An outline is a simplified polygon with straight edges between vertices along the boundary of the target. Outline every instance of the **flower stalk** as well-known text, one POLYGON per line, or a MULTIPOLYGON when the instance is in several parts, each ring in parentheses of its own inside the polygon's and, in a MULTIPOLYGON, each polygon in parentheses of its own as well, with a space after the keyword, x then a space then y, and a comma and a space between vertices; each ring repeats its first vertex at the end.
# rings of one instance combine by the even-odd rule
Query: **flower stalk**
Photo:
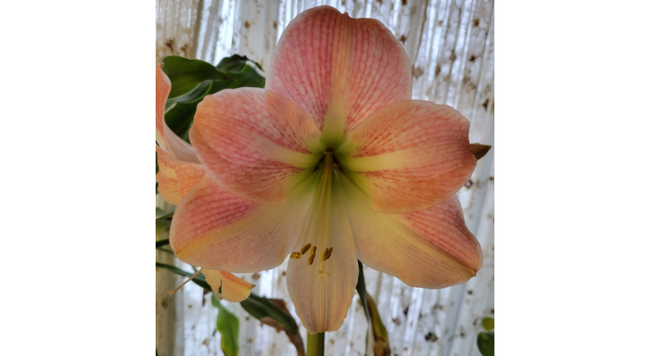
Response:
POLYGON ((325 334, 324 332, 320 333, 313 334, 307 333, 307 351, 306 356, 324 356, 325 334))

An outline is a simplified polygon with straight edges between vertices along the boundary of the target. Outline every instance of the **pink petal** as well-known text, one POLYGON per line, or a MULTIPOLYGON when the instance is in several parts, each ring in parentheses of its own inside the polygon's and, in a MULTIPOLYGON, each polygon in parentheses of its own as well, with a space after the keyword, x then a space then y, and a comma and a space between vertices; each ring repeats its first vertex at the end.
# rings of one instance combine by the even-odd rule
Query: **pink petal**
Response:
POLYGON ((469 179, 476 165, 476 159, 469 149, 468 133, 470 124, 461 114, 447 106, 421 101, 404 101, 380 109, 350 133, 337 154, 342 165, 352 172, 351 177, 373 197, 375 211, 391 213, 402 213, 428 208, 445 200, 459 190, 469 179))
POLYGON ((169 79, 162 69, 160 64, 156 66, 156 140, 160 146, 176 160, 188 162, 199 163, 190 145, 173 132, 167 125, 164 119, 165 105, 171 89, 171 83, 169 79))
POLYGON ((206 276, 206 281, 211 287, 214 293, 219 294, 224 299, 230 302, 238 303, 248 298, 254 285, 251 284, 229 272, 225 271, 211 270, 205 269, 201 272, 206 276), (218 293, 220 289, 222 293, 218 293))
POLYGON ((282 263, 293 247, 300 228, 300 222, 306 203, 302 200, 294 199, 282 205, 270 206, 260 205, 231 194, 214 182, 209 175, 205 175, 195 187, 190 190, 177 207, 170 227, 170 243, 178 258, 187 263, 204 267, 210 269, 237 272, 254 272, 274 268, 282 263))
POLYGON ((304 231, 310 231, 298 239, 294 248, 294 252, 299 252, 309 242, 312 249, 316 246, 315 257, 312 264, 308 263, 311 252, 307 252, 297 259, 290 259, 287 272, 287 287, 292 301, 304 327, 311 333, 330 331, 337 331, 342 324, 346 316, 352 300, 358 278, 358 265, 352 232, 342 204, 342 193, 339 188, 334 186, 328 211, 318 211, 316 221, 322 219, 320 224, 316 223, 308 229, 310 210, 317 208, 313 203, 302 222, 304 231), (331 255, 323 262, 323 254, 330 246, 332 250, 331 255))
POLYGON ((165 123, 164 119, 165 105, 171 89, 171 83, 169 79, 162 69, 160 64, 156 66, 156 140, 162 148, 167 148, 164 138, 165 133, 164 129, 165 123))
POLYGON ((159 171, 156 177, 158 184, 158 191, 164 200, 173 205, 178 205, 187 192, 198 183, 205 173, 205 169, 200 165, 195 163, 176 160, 168 153, 163 150, 160 146, 156 146, 157 156, 159 171))
POLYGON ((462 283, 476 275, 482 264, 482 253, 480 245, 465 225, 461 206, 454 194, 442 203, 428 209, 416 212, 401 214, 382 214, 374 211, 369 197, 345 179, 347 196, 346 203, 347 212, 354 235, 359 260, 374 269, 397 277, 410 286, 428 288, 441 288, 462 283))
POLYGON ((412 80, 409 60, 402 46, 388 29, 375 19, 353 19, 329 6, 322 6, 307 10, 296 17, 285 30, 276 47, 266 81, 266 88, 287 97, 304 109, 314 118, 322 130, 326 115, 341 125, 341 129, 355 126, 380 107, 399 101, 410 99, 412 80))
POLYGON ((287 189, 293 185, 297 175, 316 163, 319 157, 311 152, 319 149, 320 132, 308 114, 288 100, 272 92, 254 88, 242 88, 235 90, 224 90, 212 96, 208 96, 199 104, 190 133, 190 138, 200 160, 216 181, 234 194, 261 204, 276 204, 284 202, 287 189))

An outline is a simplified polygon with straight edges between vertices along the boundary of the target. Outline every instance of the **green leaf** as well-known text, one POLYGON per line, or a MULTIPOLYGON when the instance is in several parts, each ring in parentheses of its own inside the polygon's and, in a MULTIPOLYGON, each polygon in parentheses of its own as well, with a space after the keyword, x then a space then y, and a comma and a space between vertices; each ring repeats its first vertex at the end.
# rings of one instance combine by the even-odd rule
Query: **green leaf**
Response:
POLYGON ((195 89, 189 93, 172 99, 168 99, 166 103, 166 109, 169 109, 173 103, 197 103, 201 101, 205 95, 206 95, 210 92, 212 84, 216 82, 213 81, 204 81, 195 89))
POLYGON ((371 322, 374 340, 374 355, 389 355, 391 354, 388 335, 387 331, 380 317, 375 303, 371 296, 367 294, 367 299, 370 315, 370 320, 371 322))
POLYGON ((243 87, 256 87, 263 88, 265 84, 265 77, 260 73, 262 70, 261 66, 257 63, 248 59, 247 57, 235 54, 235 55, 228 57, 222 59, 217 66, 217 68, 225 73, 229 80, 225 82, 219 82, 218 85, 211 89, 211 94, 223 89, 227 88, 231 89, 243 87), (252 63, 255 67, 249 65, 252 63), (259 68, 259 71, 254 68, 259 68))
POLYGON ((486 317, 482 319, 481 324, 485 330, 489 332, 490 331, 494 330, 494 318, 488 317, 486 317))
POLYGON ((197 108, 197 103, 175 103, 165 114, 165 120, 169 128, 180 137, 189 143, 189 130, 193 123, 193 118, 197 108))
POLYGON ((156 219, 162 218, 168 216, 173 216, 173 215, 175 208, 175 207, 172 209, 161 209, 157 207, 156 210, 156 219))
POLYGON ((170 79, 172 86, 169 98, 173 99, 187 94, 193 91, 205 81, 214 81, 223 80, 227 77, 220 71, 212 65, 206 62, 199 60, 192 60, 177 56, 168 56, 163 59, 163 70, 170 79))
POLYGON ((238 344, 239 322, 238 318, 224 307, 221 304, 213 293, 212 298, 212 304, 219 309, 216 322, 216 327, 221 335, 221 346, 222 350, 226 356, 237 356, 238 352, 238 344))
MULTIPOLYGON (((172 211, 172 213, 161 216, 156 219, 156 235, 157 237, 164 233, 168 231, 170 227, 172 218, 174 213, 172 211)), ((160 247, 157 242, 156 247, 156 248, 160 247)))
MULTIPOLYGON (((181 269, 174 266, 156 262, 156 267, 164 268, 176 274, 187 277, 191 277, 194 273, 187 272, 181 269)), ((192 282, 207 290, 212 291, 212 290, 206 280, 204 275, 201 273, 192 279, 192 282)))
POLYGON ((198 103, 207 95, 213 94, 224 89, 233 89, 243 87, 256 87, 263 88, 265 84, 265 77, 252 66, 262 69, 257 63, 250 60, 244 56, 235 55, 222 59, 217 67, 199 60, 191 60, 176 56, 165 57, 163 69, 172 82, 171 94, 166 103, 165 121, 170 129, 189 144, 189 130, 192 126, 198 103))
POLYGON ((297 326, 293 318, 288 314, 283 311, 276 305, 269 301, 267 298, 261 297, 251 293, 249 297, 239 304, 252 316, 259 320, 269 317, 277 321, 287 328, 288 331, 293 334, 297 333, 297 326))
MULTIPOLYGON (((368 298, 367 293, 365 287, 365 279, 363 271, 363 267, 362 263, 358 260, 358 266, 359 270, 358 281, 356 287, 356 289, 360 297, 360 300, 364 309, 365 315, 368 321, 369 329, 371 324, 370 319, 370 312, 368 302, 368 298)), ((366 335, 366 346, 368 346, 368 339, 367 341, 368 335, 366 335)), ((366 351, 365 355, 367 356, 367 351, 368 347, 366 347, 366 351)))
POLYGON ((391 354, 387 330, 386 329, 381 319, 375 303, 371 296, 367 294, 365 287, 365 280, 362 263, 358 260, 359 268, 359 273, 358 282, 356 288, 359 294, 369 326, 371 329, 374 340, 374 348, 373 350, 375 355, 380 355, 391 354))
POLYGON ((477 345, 479 350, 483 356, 494 356, 494 330, 489 332, 479 332, 477 339, 477 345))
POLYGON ((360 297, 361 302, 364 308, 364 312, 367 318, 368 318, 370 311, 369 313, 369 308, 367 300, 367 295, 365 287, 365 279, 363 271, 363 267, 362 263, 358 260, 359 272, 358 281, 356 287, 356 289, 360 297))
POLYGON ((231 55, 233 56, 223 58, 216 66, 217 69, 223 71, 237 72, 241 72, 248 63, 252 63, 258 68, 262 71, 262 67, 256 62, 249 59, 245 56, 238 55, 238 54, 231 55))
POLYGON ((156 249, 157 249, 163 246, 169 245, 169 239, 162 239, 164 240, 160 240, 156 241, 156 249))
MULTIPOLYGON (((279 307, 268 299, 251 293, 249 297, 239 304, 252 316, 259 320, 266 318, 270 318, 278 322, 287 329, 289 333, 294 334, 298 332, 297 324, 293 318, 289 313, 284 311, 279 307)), ((164 268, 176 274, 187 277, 191 277, 194 273, 188 272, 174 266, 156 262, 156 267, 164 268)), ((213 292, 210 286, 205 279, 205 276, 201 273, 196 276, 192 281, 196 284, 208 291, 213 292)))
POLYGON ((252 67, 247 65, 241 72, 233 72, 227 71, 226 73, 228 77, 234 79, 234 83, 227 87, 231 89, 243 87, 253 87, 264 88, 265 84, 265 78, 261 75, 252 67))
MULTIPOLYGON (((291 325, 296 331, 293 333, 288 330, 287 327, 276 320, 270 317, 264 317, 259 319, 261 323, 275 328, 278 332, 283 331, 287 336, 291 342, 294 346, 297 352, 297 356, 305 356, 305 351, 304 344, 298 329, 297 323, 291 317, 291 325)), ((284 300, 280 299, 266 299, 270 302, 277 306, 283 312, 287 315, 291 315, 287 308, 284 300)))

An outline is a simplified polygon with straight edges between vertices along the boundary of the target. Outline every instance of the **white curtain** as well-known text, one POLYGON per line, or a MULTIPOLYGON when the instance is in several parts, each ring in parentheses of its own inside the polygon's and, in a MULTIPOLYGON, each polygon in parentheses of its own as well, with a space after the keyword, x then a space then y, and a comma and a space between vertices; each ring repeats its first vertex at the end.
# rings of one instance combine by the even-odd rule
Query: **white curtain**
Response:
MULTIPOLYGON (((258 61, 264 68, 269 62, 271 53, 283 30, 292 18, 307 8, 322 5, 330 5, 355 17, 373 17, 384 23, 404 45, 412 64, 414 98, 452 106, 471 121, 470 141, 493 145, 494 140, 493 51, 493 0, 347 0, 325 1, 283 0, 157 0, 156 24, 157 28, 157 44, 156 61, 160 62, 164 56, 177 55, 199 59, 215 64, 223 57, 237 53, 258 61)), ((480 320, 484 317, 494 317, 494 153, 494 149, 480 161, 470 181, 458 194, 464 209, 466 222, 483 247, 484 263, 477 276, 465 284, 440 290, 410 288, 397 279, 366 268, 365 273, 368 291, 375 300, 382 319, 388 331, 392 355, 480 355, 476 345, 476 336, 481 330, 480 320)), ((157 271, 157 346, 159 355, 221 355, 219 334, 213 336, 217 311, 203 295, 202 289, 190 283, 170 299, 165 293, 181 281, 166 271, 157 271)), ((239 355, 296 355, 286 336, 250 317, 238 304, 223 303, 240 317, 239 355)), ((356 296, 345 322, 338 332, 326 333, 326 355, 364 355, 367 322, 356 296)), ((253 291, 259 295, 290 301, 285 282, 286 264, 275 269, 244 277, 257 286, 253 291)), ((173 261, 173 257, 158 251, 159 261, 173 261)), ((189 271, 189 266, 176 262, 189 271)))

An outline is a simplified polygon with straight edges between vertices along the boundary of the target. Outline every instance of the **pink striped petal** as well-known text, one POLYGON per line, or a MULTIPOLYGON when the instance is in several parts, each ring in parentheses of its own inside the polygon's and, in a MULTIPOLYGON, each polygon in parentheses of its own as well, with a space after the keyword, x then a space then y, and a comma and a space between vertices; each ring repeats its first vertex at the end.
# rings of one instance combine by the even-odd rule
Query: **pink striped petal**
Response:
POLYGON ((320 132, 308 114, 290 101, 272 92, 254 88, 243 88, 234 90, 224 90, 211 96, 207 96, 198 106, 190 136, 194 148, 200 160, 216 181, 234 194, 261 204, 276 204, 284 202, 287 190, 298 179, 297 175, 309 167, 315 165, 319 157, 311 152, 319 151, 320 132))
POLYGON ((238 303, 248 298, 254 285, 247 282, 243 279, 237 277, 232 273, 225 271, 211 270, 205 269, 201 272, 205 275, 207 283, 211 286, 213 292, 230 302, 238 303))
POLYGON ((195 163, 176 160, 159 146, 156 146, 157 158, 159 167, 159 171, 156 177, 158 184, 158 191, 164 200, 173 205, 178 205, 187 192, 198 183, 205 173, 205 169, 200 165, 195 163))
POLYGON ((375 19, 353 19, 329 6, 322 6, 307 10, 296 17, 284 31, 275 50, 266 80, 266 88, 287 97, 308 112, 322 129, 327 116, 331 129, 342 135, 348 126, 352 128, 380 107, 399 101, 410 99, 412 80, 409 60, 402 46, 388 29, 375 19))
MULTIPOLYGON (((210 175, 205 175, 195 187, 190 190, 177 207, 170 227, 170 243, 178 258, 187 263, 215 270, 225 270, 233 272, 254 272, 274 268, 282 263, 293 247, 300 228, 300 223, 306 204, 305 199, 291 198, 286 204, 273 206, 260 205, 231 194, 211 179, 210 175)), ((304 198, 304 194, 297 195, 304 198)))
POLYGON ((351 172, 351 177, 373 197, 375 211, 390 213, 402 213, 425 209, 442 202, 459 190, 469 179, 476 165, 476 159, 470 151, 468 138, 469 122, 458 112, 447 106, 421 101, 403 101, 380 109, 349 134, 345 143, 341 146, 337 155, 342 165, 351 172))
POLYGON ((428 288, 441 288, 462 283, 476 275, 482 264, 482 253, 480 245, 466 227, 461 206, 456 196, 452 196, 440 204, 428 209, 416 212, 401 214, 384 214, 375 212, 369 197, 345 178, 347 212, 354 235, 358 258, 365 264, 374 269, 397 277, 409 286, 428 288))

